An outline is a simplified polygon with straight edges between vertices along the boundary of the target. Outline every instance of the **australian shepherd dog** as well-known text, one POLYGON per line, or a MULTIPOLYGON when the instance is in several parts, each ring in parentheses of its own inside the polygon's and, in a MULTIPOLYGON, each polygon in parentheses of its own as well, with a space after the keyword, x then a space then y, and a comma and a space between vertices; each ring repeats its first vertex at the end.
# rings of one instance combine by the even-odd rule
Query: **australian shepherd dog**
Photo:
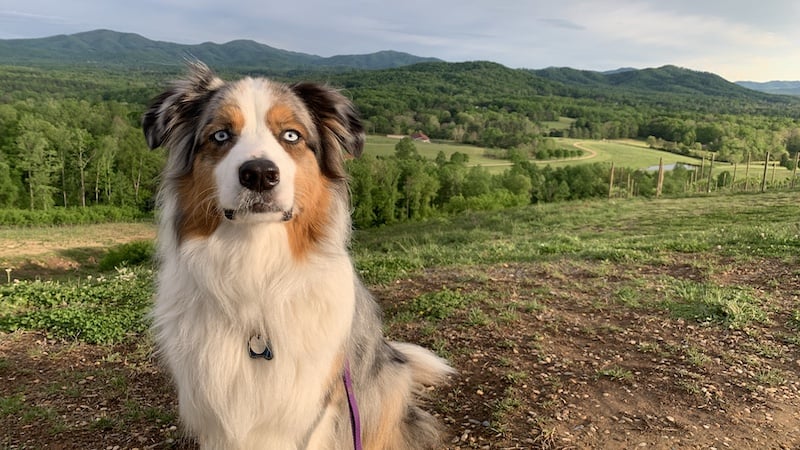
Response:
POLYGON ((226 83, 202 63, 192 63, 186 78, 173 84, 155 100, 142 119, 148 146, 169 151, 159 196, 158 274, 156 299, 152 315, 156 345, 177 386, 181 422, 203 449, 426 449, 439 447, 438 422, 418 405, 421 387, 441 382, 452 371, 445 361, 417 345, 387 341, 383 336, 379 307, 356 275, 348 251, 351 222, 344 152, 357 157, 363 149, 364 132, 351 101, 333 89, 312 83, 285 84, 263 78, 248 78, 226 83))

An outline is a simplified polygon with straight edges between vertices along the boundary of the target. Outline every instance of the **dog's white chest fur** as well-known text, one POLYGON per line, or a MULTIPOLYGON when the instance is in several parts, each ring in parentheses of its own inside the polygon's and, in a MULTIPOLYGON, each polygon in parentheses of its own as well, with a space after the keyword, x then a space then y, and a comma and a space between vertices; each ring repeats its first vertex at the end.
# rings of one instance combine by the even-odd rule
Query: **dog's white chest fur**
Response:
MULTIPOLYGON (((166 253, 163 261, 155 310, 156 328, 168 363, 183 388, 180 393, 181 415, 188 426, 213 442, 215 437, 224 438, 219 447, 236 441, 244 448, 290 448, 312 437, 305 435, 317 424, 332 374, 331 369, 341 357, 351 327, 354 304, 353 269, 346 253, 319 256, 301 263, 286 264, 289 250, 283 227, 279 223, 246 227, 222 226, 208 239, 186 242, 176 253, 166 253), (249 358, 248 339, 255 335, 267 336, 274 355, 272 360, 249 358), (287 430, 283 436, 275 430, 287 430)), ((326 432, 323 425, 316 432, 326 432)))

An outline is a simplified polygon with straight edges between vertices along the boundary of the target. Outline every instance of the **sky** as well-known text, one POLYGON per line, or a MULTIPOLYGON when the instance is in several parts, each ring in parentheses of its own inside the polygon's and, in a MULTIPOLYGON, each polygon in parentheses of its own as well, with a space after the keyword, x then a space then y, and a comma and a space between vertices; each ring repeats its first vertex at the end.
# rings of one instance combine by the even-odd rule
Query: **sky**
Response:
POLYGON ((34 38, 102 29, 136 33, 153 40, 192 44, 248 39, 277 48, 323 56, 370 53, 383 50, 393 50, 455 62, 487 59, 513 68, 571 67, 578 69, 604 71, 623 67, 644 68, 670 64, 691 69, 715 73, 730 81, 800 80, 800 1, 796 0, 441 0, 348 0, 295 0, 288 2, 255 0, 0 0, 0 39, 34 38))

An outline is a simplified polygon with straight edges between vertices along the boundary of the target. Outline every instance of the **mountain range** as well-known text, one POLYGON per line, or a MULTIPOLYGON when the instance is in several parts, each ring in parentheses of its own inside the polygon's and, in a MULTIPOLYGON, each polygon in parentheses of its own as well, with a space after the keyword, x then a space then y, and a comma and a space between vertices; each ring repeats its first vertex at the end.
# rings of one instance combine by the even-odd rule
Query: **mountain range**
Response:
POLYGON ((773 94, 778 94, 800 96, 800 81, 776 81, 762 82, 742 81, 738 81, 737 84, 746 88, 773 94))
POLYGON ((0 40, 0 65, 75 65, 148 67, 170 66, 181 67, 186 59, 198 59, 212 66, 242 69, 268 68, 272 71, 323 68, 382 69, 439 60, 435 58, 425 58, 394 51, 384 51, 363 55, 343 55, 324 57, 278 49, 249 40, 237 40, 222 44, 208 42, 194 45, 187 45, 151 40, 134 33, 123 33, 107 30, 97 30, 69 35, 59 35, 45 38, 0 40))
MULTIPOLYGON (((427 63, 447 64, 436 58, 421 57, 393 50, 361 55, 343 55, 324 57, 275 48, 249 40, 237 40, 222 44, 208 42, 194 45, 188 45, 150 40, 137 34, 103 30, 86 32, 35 39, 18 39, 0 40, 0 65, 121 67, 126 68, 180 68, 187 59, 199 59, 214 67, 230 70, 255 70, 273 72, 306 71, 381 70, 427 63)), ((547 80, 572 89, 606 89, 725 97, 765 101, 764 93, 800 95, 800 82, 773 82, 765 83, 743 82, 732 83, 714 74, 667 65, 657 68, 638 69, 624 68, 606 72, 599 72, 560 67, 524 71, 541 80, 547 80)))

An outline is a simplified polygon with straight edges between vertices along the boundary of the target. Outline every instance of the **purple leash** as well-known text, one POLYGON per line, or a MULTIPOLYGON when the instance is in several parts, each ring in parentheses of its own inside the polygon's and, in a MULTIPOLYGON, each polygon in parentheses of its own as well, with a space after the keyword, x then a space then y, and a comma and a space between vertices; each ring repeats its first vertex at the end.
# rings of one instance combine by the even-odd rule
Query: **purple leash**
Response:
POLYGON ((354 450, 362 450, 361 433, 361 426, 359 412, 353 388, 351 372, 349 362, 349 360, 345 359, 345 366, 344 368, 343 379, 348 401, 350 414, 354 446, 354 450))

